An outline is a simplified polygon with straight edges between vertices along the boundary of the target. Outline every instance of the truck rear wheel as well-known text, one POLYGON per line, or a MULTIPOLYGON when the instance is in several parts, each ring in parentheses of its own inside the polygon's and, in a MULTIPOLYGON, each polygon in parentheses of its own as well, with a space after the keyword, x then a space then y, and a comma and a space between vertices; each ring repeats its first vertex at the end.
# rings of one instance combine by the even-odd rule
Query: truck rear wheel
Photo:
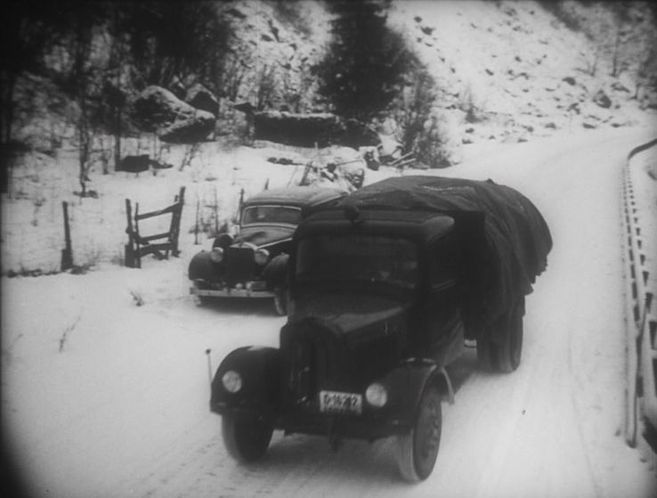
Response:
POLYGON ((222 432, 224 443, 229 454, 238 461, 246 463, 255 461, 262 457, 265 453, 270 443, 273 431, 273 424, 265 417, 261 415, 246 416, 228 412, 222 415, 222 432))
POLYGON ((397 460, 402 477, 408 482, 417 482, 425 479, 432 473, 439 449, 442 425, 441 396, 438 390, 430 386, 424 393, 420 403, 414 425, 408 433, 398 436, 397 447, 397 460))
POLYGON ((483 368, 495 372, 508 373, 517 369, 520 363, 522 351, 523 333, 524 300, 521 300, 513 309, 510 314, 499 319, 488 332, 477 339, 477 353, 478 359, 483 368))
POLYGON ((280 316, 287 316, 287 303, 288 297, 287 290, 283 288, 279 287, 274 290, 274 306, 276 313, 280 316))

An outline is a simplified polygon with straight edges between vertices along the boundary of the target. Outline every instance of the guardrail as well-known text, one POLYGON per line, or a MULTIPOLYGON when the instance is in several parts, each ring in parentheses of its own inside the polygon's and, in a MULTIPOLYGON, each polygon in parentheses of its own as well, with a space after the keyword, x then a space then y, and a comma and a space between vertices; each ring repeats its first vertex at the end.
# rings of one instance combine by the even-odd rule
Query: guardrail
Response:
POLYGON ((657 145, 657 138, 632 150, 628 156, 627 164, 623 172, 622 212, 623 242, 623 253, 626 287, 626 352, 627 366, 626 370, 625 423, 625 438, 628 445, 635 448, 641 422, 646 430, 654 435, 657 428, 657 308, 654 295, 657 289, 657 276, 647 263, 646 250, 657 250, 642 231, 641 222, 641 211, 635 196, 633 177, 636 173, 630 166, 631 159, 638 154, 657 145))

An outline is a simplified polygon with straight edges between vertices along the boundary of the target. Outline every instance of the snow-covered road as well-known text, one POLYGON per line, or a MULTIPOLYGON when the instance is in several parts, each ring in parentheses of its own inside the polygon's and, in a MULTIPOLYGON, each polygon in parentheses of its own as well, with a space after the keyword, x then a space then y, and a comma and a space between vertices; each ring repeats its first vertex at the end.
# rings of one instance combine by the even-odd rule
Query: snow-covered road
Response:
POLYGON ((495 147, 472 154, 462 166, 438 173, 475 178, 490 178, 520 189, 541 209, 550 225, 555 244, 546 272, 537 281, 534 293, 528 296, 523 360, 519 370, 506 376, 479 372, 472 350, 451 367, 457 386, 456 404, 444 407, 443 438, 436 468, 428 480, 412 487, 398 480, 391 441, 369 443, 348 441, 334 454, 324 438, 276 434, 266 459, 250 467, 239 466, 227 454, 220 438, 220 419, 208 411, 208 347, 214 367, 235 346, 254 343, 276 345, 283 319, 273 316, 270 303, 238 303, 198 309, 186 294, 185 261, 149 262, 143 270, 109 267, 79 277, 67 274, 35 278, 3 279, 2 350, 2 418, 16 464, 35 495, 55 497, 297 496, 592 497, 657 497, 657 470, 654 459, 626 446, 622 435, 623 413, 624 337, 619 195, 621 168, 630 149, 655 135, 645 131, 615 130, 495 147), (145 306, 136 307, 130 291, 143 297, 145 306))

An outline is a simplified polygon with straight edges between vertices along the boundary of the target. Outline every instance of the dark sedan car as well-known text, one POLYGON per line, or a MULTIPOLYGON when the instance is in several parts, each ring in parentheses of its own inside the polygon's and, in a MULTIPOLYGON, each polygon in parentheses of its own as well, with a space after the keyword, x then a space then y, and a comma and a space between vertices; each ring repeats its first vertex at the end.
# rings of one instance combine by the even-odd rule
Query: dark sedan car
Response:
POLYGON ((241 208, 238 234, 234 237, 226 233, 216 236, 211 251, 202 251, 194 256, 189 265, 189 279, 193 282, 190 292, 202 302, 212 298, 246 297, 251 298, 273 298, 277 312, 282 315, 286 314, 286 266, 293 233, 305 214, 313 210, 334 203, 347 193, 338 189, 307 186, 295 186, 262 191, 245 201, 241 208))

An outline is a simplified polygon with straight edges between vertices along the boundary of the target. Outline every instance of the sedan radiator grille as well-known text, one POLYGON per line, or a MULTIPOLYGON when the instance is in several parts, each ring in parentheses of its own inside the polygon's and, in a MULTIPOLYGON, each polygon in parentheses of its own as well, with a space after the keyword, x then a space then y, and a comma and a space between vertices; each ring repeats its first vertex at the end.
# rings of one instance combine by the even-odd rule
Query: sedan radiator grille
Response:
POLYGON ((225 261, 226 267, 226 283, 231 287, 238 283, 252 280, 254 276, 255 268, 254 252, 252 248, 248 247, 228 247, 226 253, 226 257, 225 261))

